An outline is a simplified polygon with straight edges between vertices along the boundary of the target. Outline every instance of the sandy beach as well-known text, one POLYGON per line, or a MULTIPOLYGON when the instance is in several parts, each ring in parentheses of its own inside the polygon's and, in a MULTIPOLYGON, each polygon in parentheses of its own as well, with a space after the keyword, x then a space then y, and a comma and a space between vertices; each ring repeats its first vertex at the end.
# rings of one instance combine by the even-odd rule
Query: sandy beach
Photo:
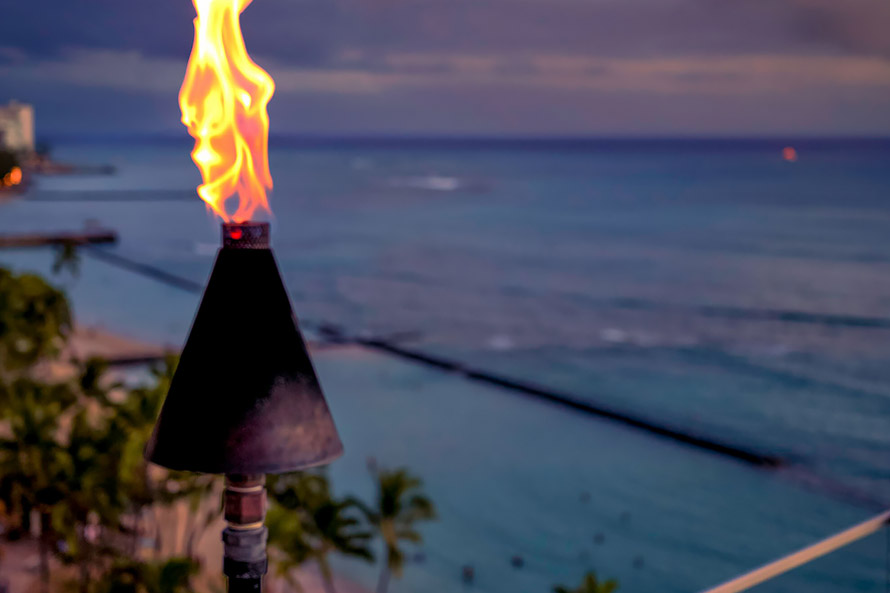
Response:
POLYGON ((99 357, 113 362, 122 360, 160 358, 169 350, 159 345, 146 342, 133 338, 114 333, 104 328, 93 326, 77 326, 69 340, 67 347, 63 354, 62 358, 71 358, 84 359, 92 357, 99 357))

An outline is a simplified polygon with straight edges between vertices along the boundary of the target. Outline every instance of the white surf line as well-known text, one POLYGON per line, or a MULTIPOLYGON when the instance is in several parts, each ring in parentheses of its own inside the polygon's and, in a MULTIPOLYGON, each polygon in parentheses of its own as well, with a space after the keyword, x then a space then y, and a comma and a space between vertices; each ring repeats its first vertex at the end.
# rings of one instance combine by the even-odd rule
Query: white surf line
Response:
POLYGON ((702 591, 701 593, 737 593, 745 591, 762 583, 865 537, 888 525, 890 521, 890 510, 795 552, 735 578, 713 588, 702 591))

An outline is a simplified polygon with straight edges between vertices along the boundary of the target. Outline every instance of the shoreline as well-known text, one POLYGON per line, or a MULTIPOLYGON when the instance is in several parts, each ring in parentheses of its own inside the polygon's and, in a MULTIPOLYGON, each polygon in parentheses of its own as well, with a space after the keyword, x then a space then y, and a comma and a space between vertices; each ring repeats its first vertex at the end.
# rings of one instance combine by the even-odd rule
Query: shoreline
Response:
MULTIPOLYGON (((60 358, 63 362, 72 358, 83 360, 93 357, 105 359, 112 367, 147 365, 162 360, 169 354, 177 354, 182 347, 148 341, 98 325, 92 325, 76 325, 60 358)), ((356 353, 364 349, 359 346, 347 343, 341 344, 322 341, 307 341, 307 347, 310 352, 330 351, 335 350, 356 353)))
POLYGON ((75 325, 67 344, 62 354, 62 358, 71 358, 86 359, 92 357, 98 357, 108 360, 110 364, 114 365, 116 361, 141 358, 148 359, 161 359, 173 349, 119 333, 111 331, 101 326, 91 325, 75 325))

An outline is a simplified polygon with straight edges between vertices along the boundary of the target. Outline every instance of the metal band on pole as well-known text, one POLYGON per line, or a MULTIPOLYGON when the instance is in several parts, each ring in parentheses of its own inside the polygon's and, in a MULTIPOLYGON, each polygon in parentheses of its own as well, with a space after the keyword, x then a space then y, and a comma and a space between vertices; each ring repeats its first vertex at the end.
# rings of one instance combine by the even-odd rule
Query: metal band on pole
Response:
POLYGON ((228 593, 262 593, 262 578, 266 574, 268 563, 266 549, 268 531, 264 526, 266 504, 265 475, 226 475, 226 484, 223 498, 225 517, 227 525, 222 534, 224 545, 223 572, 228 578, 228 593))
POLYGON ((755 586, 865 537, 888 525, 890 521, 890 510, 875 517, 829 537, 807 547, 726 582, 713 588, 701 592, 703 593, 736 593, 745 591, 755 586))

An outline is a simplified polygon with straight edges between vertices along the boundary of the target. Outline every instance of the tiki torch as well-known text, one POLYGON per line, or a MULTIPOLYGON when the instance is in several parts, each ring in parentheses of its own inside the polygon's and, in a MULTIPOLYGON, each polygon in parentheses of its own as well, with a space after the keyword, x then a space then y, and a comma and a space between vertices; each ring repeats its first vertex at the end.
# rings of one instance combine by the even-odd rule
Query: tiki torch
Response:
POLYGON ((231 593, 261 591, 261 580, 267 569, 265 514, 265 475, 300 470, 328 463, 342 454, 342 447, 269 245, 269 223, 223 223, 222 245, 162 409, 145 452, 147 460, 170 469, 225 475, 224 509, 227 526, 223 531, 225 571, 231 593))
POLYGON ((252 0, 192 0, 196 11, 194 43, 179 97, 182 119, 196 143, 191 155, 204 180, 196 192, 222 220, 222 244, 177 369, 145 453, 147 460, 170 469, 225 474, 224 568, 230 593, 259 592, 267 569, 264 474, 301 470, 330 462, 342 453, 342 446, 311 363, 270 247, 269 224, 252 221, 257 210, 268 212, 267 191, 273 186, 268 161, 268 105, 275 87, 273 79, 249 57, 240 28, 240 14, 252 0), (237 209, 230 213, 225 204, 237 195, 237 209))

